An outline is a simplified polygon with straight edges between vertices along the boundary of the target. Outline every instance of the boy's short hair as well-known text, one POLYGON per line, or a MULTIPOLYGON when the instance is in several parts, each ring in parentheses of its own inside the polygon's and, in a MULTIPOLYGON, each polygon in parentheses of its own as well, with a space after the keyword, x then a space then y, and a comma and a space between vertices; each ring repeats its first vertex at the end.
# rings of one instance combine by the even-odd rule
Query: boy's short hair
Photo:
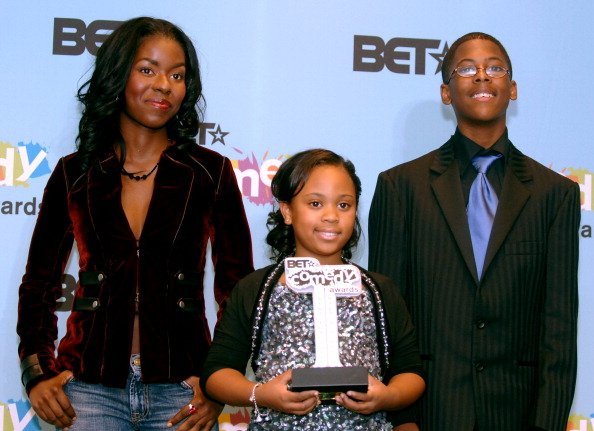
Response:
POLYGON ((501 43, 501 42, 494 37, 488 34, 480 32, 472 32, 464 35, 457 39, 451 46, 444 57, 441 71, 443 83, 447 83, 452 73, 452 63, 456 52, 460 45, 470 40, 487 40, 492 42, 500 48, 504 56, 508 66, 510 79, 512 78, 512 65, 508 54, 505 48, 501 43))

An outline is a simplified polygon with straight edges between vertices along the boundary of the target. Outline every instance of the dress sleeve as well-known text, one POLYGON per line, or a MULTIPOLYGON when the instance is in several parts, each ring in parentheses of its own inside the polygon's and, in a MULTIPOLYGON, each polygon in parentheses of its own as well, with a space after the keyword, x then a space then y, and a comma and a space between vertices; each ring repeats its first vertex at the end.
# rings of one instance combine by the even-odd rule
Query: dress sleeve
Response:
POLYGON ((225 308, 227 299, 236 283, 245 276, 253 271, 252 245, 250 231, 242 200, 242 196, 230 161, 225 157, 217 185, 217 191, 212 223, 213 229, 210 237, 212 245, 212 257, 215 270, 214 287, 214 295, 219 307, 218 316, 219 320, 225 308))
MULTIPOLYGON (((405 373, 413 373, 425 378, 422 362, 420 356, 415 329, 404 301, 398 289, 391 280, 383 279, 380 284, 389 324, 389 335, 391 347, 390 354, 390 365, 384 378, 387 383, 394 375, 405 373)), ((406 423, 419 421, 420 411, 420 405, 417 401, 409 406, 397 411, 388 412, 388 416, 393 426, 406 423)))
POLYGON ((38 381, 52 377, 60 373, 55 358, 55 342, 57 338, 57 330, 56 301, 62 294, 61 278, 73 244, 72 226, 68 211, 67 184, 63 159, 61 159, 51 175, 45 188, 40 210, 31 240, 26 269, 19 290, 17 332, 20 337, 18 349, 21 362, 21 379, 28 392, 38 381))
POLYGON ((210 397, 206 389, 206 383, 209 377, 218 370, 229 368, 245 373, 251 353, 252 312, 256 294, 257 286, 250 283, 243 279, 235 288, 231 294, 226 308, 215 330, 213 340, 204 364, 200 382, 203 393, 210 397))

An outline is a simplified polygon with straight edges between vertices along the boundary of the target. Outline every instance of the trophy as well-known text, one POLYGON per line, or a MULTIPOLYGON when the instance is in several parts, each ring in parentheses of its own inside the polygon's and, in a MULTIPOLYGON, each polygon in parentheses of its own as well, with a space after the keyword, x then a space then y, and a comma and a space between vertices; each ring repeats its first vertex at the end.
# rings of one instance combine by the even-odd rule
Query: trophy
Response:
POLYGON ((336 297, 359 296, 362 292, 361 276, 358 268, 353 265, 321 265, 317 259, 306 257, 285 258, 285 276, 287 286, 296 293, 313 295, 314 332, 315 336, 315 364, 311 367, 293 369, 290 390, 298 392, 308 390, 317 390, 320 394, 320 400, 324 403, 333 403, 336 393, 349 391, 367 392, 368 386, 368 372, 365 367, 355 366, 346 367, 342 365, 339 356, 336 297))

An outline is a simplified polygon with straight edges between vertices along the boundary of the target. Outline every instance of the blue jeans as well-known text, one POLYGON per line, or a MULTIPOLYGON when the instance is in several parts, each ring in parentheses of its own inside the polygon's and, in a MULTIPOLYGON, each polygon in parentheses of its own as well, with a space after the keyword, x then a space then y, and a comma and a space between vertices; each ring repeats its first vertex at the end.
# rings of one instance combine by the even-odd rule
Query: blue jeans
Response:
MULTIPOLYGON (((139 355, 132 355, 130 362, 130 372, 125 389, 108 387, 98 384, 89 384, 74 379, 64 386, 64 390, 70 401, 76 413, 76 420, 70 430, 75 431, 107 430, 112 431, 142 431, 173 430, 177 427, 167 428, 167 423, 179 410, 183 406, 189 403, 193 397, 193 389, 186 383, 144 384, 141 380, 141 372, 139 355)), ((217 430, 219 425, 215 424, 212 430, 217 430)))

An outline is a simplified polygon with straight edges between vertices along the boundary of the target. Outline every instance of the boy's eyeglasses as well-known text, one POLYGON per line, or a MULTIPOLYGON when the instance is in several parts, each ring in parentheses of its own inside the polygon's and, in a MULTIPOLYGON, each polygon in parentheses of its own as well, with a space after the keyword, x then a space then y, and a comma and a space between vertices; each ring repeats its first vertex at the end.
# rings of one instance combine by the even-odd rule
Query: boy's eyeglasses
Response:
POLYGON ((464 78, 469 78, 473 77, 477 74, 479 70, 484 70, 487 76, 494 78, 501 78, 510 73, 509 70, 501 66, 492 65, 485 67, 478 67, 474 65, 466 65, 455 68, 452 72, 446 84, 449 84, 454 74, 464 78))

